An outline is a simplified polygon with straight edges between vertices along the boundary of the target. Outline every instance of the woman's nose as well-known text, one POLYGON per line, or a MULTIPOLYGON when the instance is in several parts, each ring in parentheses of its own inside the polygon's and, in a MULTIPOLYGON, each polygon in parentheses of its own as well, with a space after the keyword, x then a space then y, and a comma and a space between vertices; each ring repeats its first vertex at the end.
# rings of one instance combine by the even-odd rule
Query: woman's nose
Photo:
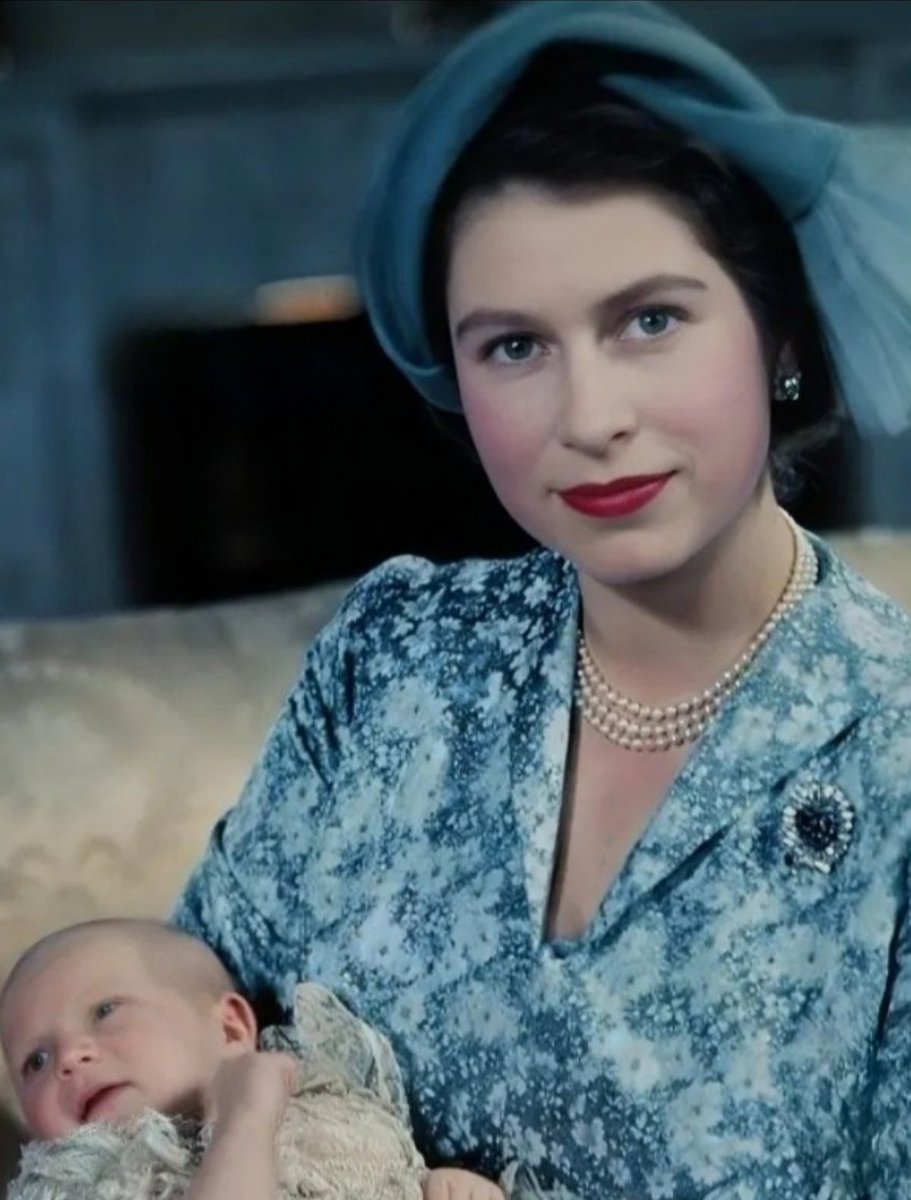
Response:
POLYGON ((615 440, 629 436, 637 426, 636 406, 629 394, 629 380, 624 380, 622 372, 612 369, 600 351, 593 351, 568 359, 563 375, 559 422, 559 436, 564 445, 588 453, 601 453, 615 440))

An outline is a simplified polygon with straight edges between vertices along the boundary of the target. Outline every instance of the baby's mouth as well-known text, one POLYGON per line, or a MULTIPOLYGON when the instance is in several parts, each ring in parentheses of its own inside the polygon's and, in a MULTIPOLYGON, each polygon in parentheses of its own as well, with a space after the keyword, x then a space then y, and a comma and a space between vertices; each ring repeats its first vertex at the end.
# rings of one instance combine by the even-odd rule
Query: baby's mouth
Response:
POLYGON ((89 1094, 82 1105, 82 1111, 80 1119, 81 1123, 88 1123, 101 1118, 108 1099, 112 1097, 128 1085, 124 1083, 115 1083, 117 1084, 106 1085, 89 1094))

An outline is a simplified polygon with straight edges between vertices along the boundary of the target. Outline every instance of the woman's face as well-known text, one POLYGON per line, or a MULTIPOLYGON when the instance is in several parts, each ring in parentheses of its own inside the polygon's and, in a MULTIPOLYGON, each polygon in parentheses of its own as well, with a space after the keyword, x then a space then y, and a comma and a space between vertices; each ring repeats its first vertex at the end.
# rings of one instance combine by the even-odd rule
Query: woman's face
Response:
POLYGON ((668 203, 645 193, 619 193, 581 200, 556 199, 532 187, 515 186, 468 208, 454 236, 448 285, 449 322, 464 413, 483 465, 504 507, 533 537, 574 561, 586 574, 608 585, 640 582, 678 569, 730 528, 760 494, 768 495, 769 386, 759 333, 739 289, 668 203))

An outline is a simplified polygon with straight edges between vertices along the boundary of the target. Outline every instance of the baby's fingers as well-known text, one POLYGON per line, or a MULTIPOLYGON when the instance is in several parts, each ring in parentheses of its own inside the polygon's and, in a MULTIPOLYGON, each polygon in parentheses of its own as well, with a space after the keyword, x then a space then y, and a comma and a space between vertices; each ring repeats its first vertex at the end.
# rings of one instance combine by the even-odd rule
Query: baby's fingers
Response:
POLYGON ((442 1168, 430 1172, 424 1183, 424 1200, 505 1200, 504 1193, 497 1185, 473 1173, 453 1168, 442 1168))

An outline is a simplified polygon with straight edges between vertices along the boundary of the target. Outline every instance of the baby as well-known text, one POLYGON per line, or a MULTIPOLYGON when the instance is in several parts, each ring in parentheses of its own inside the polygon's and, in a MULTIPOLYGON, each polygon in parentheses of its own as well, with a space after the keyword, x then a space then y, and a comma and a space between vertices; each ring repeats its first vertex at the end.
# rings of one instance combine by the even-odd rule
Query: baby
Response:
POLYGON ((469 1172, 454 1169, 428 1170, 412 1141, 400 1075, 388 1041, 351 1014, 329 991, 309 983, 296 990, 293 1027, 266 1028, 259 1039, 253 1010, 213 952, 194 938, 155 921, 104 920, 71 927, 41 940, 20 958, 0 993, 0 1040, 29 1132, 38 1140, 25 1148, 20 1175, 8 1191, 8 1200, 86 1200, 101 1195, 116 1200, 279 1200, 318 1195, 329 1200, 504 1200, 501 1188, 469 1172))

